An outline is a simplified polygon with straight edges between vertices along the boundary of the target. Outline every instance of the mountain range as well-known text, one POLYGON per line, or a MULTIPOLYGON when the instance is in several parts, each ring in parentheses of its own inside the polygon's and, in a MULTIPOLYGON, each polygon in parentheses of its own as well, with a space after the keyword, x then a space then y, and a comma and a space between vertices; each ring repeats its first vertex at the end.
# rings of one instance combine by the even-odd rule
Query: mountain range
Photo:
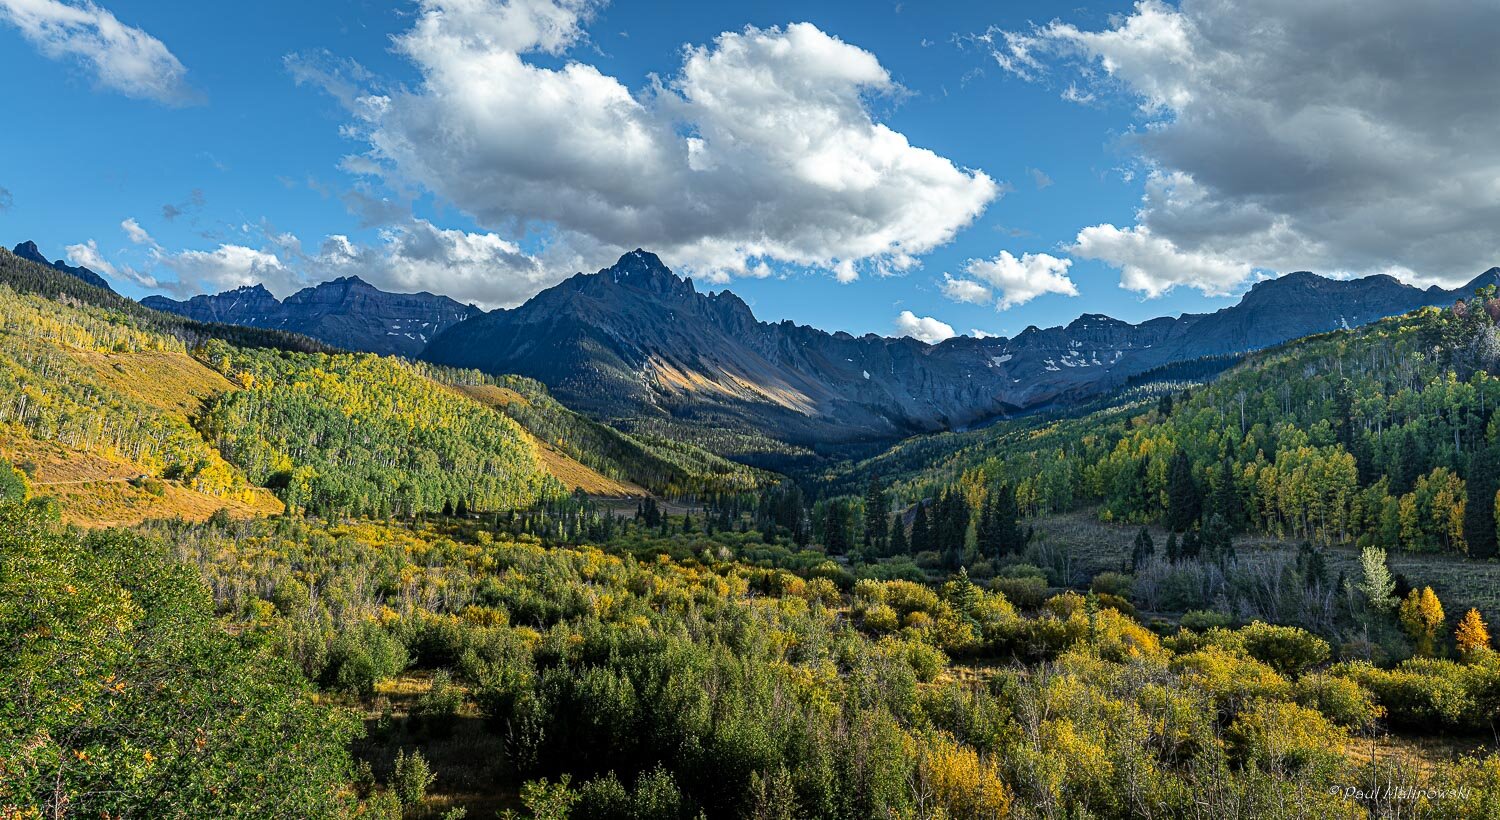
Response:
POLYGON ((638 249, 596 274, 578 274, 513 309, 492 311, 448 328, 433 339, 422 356, 436 363, 535 377, 573 408, 608 418, 663 416, 704 425, 757 430, 779 440, 806 445, 885 440, 923 432, 967 427, 1010 414, 1091 399, 1165 365, 1260 349, 1303 336, 1358 325, 1427 305, 1446 304, 1484 284, 1500 284, 1500 268, 1491 269, 1461 289, 1416 288, 1384 275, 1341 281, 1302 271, 1255 284, 1238 304, 1207 314, 1188 314, 1133 324, 1090 313, 1061 328, 1028 328, 1014 337, 957 337, 932 346, 912 339, 828 332, 788 322, 762 323, 733 292, 699 293, 691 280, 675 276, 656 255, 638 249))
POLYGON ((49 267, 77 278, 91 285, 107 290, 112 290, 108 282, 98 274, 86 267, 68 265, 61 259, 49 262, 41 252, 34 241, 25 241, 15 246, 13 253, 19 257, 49 267))
MULTIPOLYGON (((424 359, 432 363, 535 378, 571 408, 614 422, 660 419, 704 430, 752 431, 789 444, 817 448, 895 440, 912 434, 976 426, 998 418, 1090 401, 1171 366, 1262 349, 1308 335, 1360 325, 1425 306, 1450 303, 1484 285, 1500 285, 1500 268, 1492 268, 1459 289, 1417 288, 1384 275, 1344 280, 1298 272, 1256 283, 1236 304, 1211 313, 1163 317, 1133 325, 1101 314, 1084 314, 1066 326, 1026 329, 1013 337, 956 337, 934 345, 911 339, 829 332, 790 322, 760 322, 746 303, 730 291, 699 292, 692 279, 677 276, 654 254, 638 249, 594 274, 579 273, 514 308, 487 312, 432 293, 387 293, 352 275, 308 287, 280 301, 260 284, 182 301, 151 295, 141 305, 198 320, 293 332, 340 348, 424 359)), ((32 242, 24 242, 16 254, 85 280, 93 271, 45 261, 32 242)))
POLYGON ((407 294, 385 292, 354 276, 347 276, 305 288, 280 301, 262 285, 247 286, 213 295, 199 295, 180 302, 163 296, 149 296, 142 300, 144 306, 201 321, 243 325, 298 333, 341 348, 416 359, 433 337, 448 327, 483 313, 479 308, 426 292, 407 294))

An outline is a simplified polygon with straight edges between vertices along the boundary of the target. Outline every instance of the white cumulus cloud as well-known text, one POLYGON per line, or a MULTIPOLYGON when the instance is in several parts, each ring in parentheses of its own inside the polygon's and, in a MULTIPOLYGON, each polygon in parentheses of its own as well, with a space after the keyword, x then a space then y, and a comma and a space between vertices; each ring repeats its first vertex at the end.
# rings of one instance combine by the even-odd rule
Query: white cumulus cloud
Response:
POLYGON ((327 236, 311 265, 321 279, 354 274, 385 290, 404 292, 427 290, 486 307, 512 307, 567 276, 566 259, 551 259, 552 265, 522 251, 519 246, 492 233, 472 233, 451 229, 442 229, 425 220, 413 219, 406 223, 382 229, 378 246, 362 246, 341 235, 327 236))
POLYGON ((152 261, 176 273, 176 279, 159 285, 177 296, 217 292, 260 283, 280 299, 314 283, 354 275, 384 290, 395 292, 429 291, 488 308, 514 306, 578 269, 579 259, 565 248, 547 248, 540 257, 526 253, 516 244, 491 233, 474 233, 439 227, 426 220, 414 218, 379 229, 376 242, 365 244, 338 233, 324 237, 314 250, 308 250, 300 237, 264 226, 245 226, 250 237, 261 239, 261 247, 225 243, 212 250, 165 251, 131 218, 121 224, 134 243, 148 247, 152 261))
POLYGON ((957 335, 952 326, 932 317, 919 317, 909 310, 904 310, 898 315, 895 324, 898 335, 910 337, 929 344, 935 344, 957 335))
POLYGON ((155 250, 160 250, 160 246, 152 236, 132 217, 121 221, 121 227, 131 242, 137 245, 142 245, 155 250))
POLYGON ((993 299, 993 293, 989 288, 977 282, 971 280, 955 278, 945 272, 942 287, 943 295, 951 300, 958 302, 982 305, 989 305, 993 299))
POLYGON ((142 30, 122 23, 109 11, 89 1, 66 3, 59 0, 0 0, 0 19, 14 26, 47 57, 56 60, 71 59, 87 67, 100 85, 130 97, 174 105, 189 104, 198 100, 198 94, 186 82, 186 69, 161 41, 142 30))
POLYGON ((579 0, 422 0, 413 27, 397 39, 397 47, 422 74, 419 85, 377 92, 350 70, 317 70, 303 57, 288 61, 298 79, 320 82, 346 103, 354 118, 347 131, 368 142, 368 150, 346 161, 345 169, 378 175, 394 185, 417 185, 456 205, 492 231, 537 226, 553 231, 569 246, 594 248, 603 259, 630 247, 647 246, 691 272, 719 281, 732 276, 757 275, 767 260, 826 269, 848 282, 863 272, 903 271, 975 220, 1001 191, 995 180, 921 147, 874 118, 870 100, 904 93, 873 54, 805 23, 722 33, 709 44, 685 47, 678 71, 636 91, 588 63, 573 58, 556 67, 536 63, 531 54, 562 55, 581 40, 596 4, 579 0))
POLYGON ((117 275, 117 271, 114 265, 105 258, 99 250, 95 240, 91 239, 83 243, 68 245, 65 249, 68 260, 73 265, 88 268, 98 273, 106 274, 112 277, 117 275))
POLYGON ((1121 270, 1120 286, 1154 298, 1179 285, 1195 287, 1209 297, 1231 294, 1249 278, 1252 268, 1247 264, 1218 256, 1207 250, 1183 251, 1167 238, 1153 235, 1148 225, 1139 225, 1121 229, 1109 223, 1085 228, 1079 232, 1069 251, 1081 257, 1105 261, 1121 270))
POLYGON ((159 261, 177 274, 177 282, 165 285, 179 295, 188 295, 198 292, 214 292, 261 284, 280 298, 288 295, 304 283, 302 275, 287 266, 275 253, 242 245, 225 243, 210 251, 188 250, 162 255, 159 261))
POLYGON ((965 265, 966 280, 946 275, 942 288, 945 296, 955 301, 988 305, 993 299, 999 311, 1024 304, 1041 295, 1051 293, 1076 296, 1079 292, 1067 273, 1073 261, 1041 253, 1027 253, 1018 258, 1008 251, 1003 251, 992 259, 971 259, 965 265))
POLYGON ((1107 261, 1123 269, 1122 286, 1154 296, 1182 284, 1213 294, 1234 292, 1251 274, 1308 269, 1330 274, 1390 273, 1419 281, 1458 285, 1500 261, 1500 110, 1494 90, 1500 67, 1494 35, 1500 28, 1500 3, 1447 0, 1413 3, 1402 0, 1184 0, 1175 6, 1156 0, 1143 0, 1096 31, 1057 21, 1025 31, 986 34, 998 64, 1029 81, 1065 83, 1075 100, 1125 97, 1134 103, 1138 125, 1122 141, 1151 172, 1134 226, 1096 225, 1079 233, 1073 252, 1107 261))

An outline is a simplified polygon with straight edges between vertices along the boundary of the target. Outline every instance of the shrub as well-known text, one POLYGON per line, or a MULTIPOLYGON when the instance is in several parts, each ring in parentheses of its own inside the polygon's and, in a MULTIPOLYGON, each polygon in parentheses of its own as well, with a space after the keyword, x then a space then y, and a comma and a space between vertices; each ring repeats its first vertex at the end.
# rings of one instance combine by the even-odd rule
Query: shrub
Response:
POLYGON ((947 659, 942 651, 921 641, 907 640, 889 636, 881 639, 879 643, 879 649, 888 656, 902 658, 910 665, 918 680, 925 683, 935 680, 947 663, 947 659))
POLYGON ((1159 659, 1163 657, 1161 644, 1157 636, 1123 613, 1113 608, 1105 608, 1094 613, 1090 618, 1089 645, 1093 647, 1100 657, 1110 661, 1123 662, 1139 659, 1159 659))
POLYGON ((1108 571, 1096 575, 1092 580, 1090 590, 1101 595, 1106 594, 1123 598, 1128 598, 1131 594, 1134 580, 1133 576, 1118 572, 1108 571))
POLYGON ((890 606, 883 604, 877 604, 864 609, 863 623, 866 628, 877 632, 890 632, 896 630, 899 626, 899 619, 895 610, 890 606))
POLYGON ((907 581, 891 581, 885 583, 886 600, 888 604, 903 616, 919 611, 935 615, 940 607, 940 600, 936 592, 927 586, 907 581))
POLYGON ((531 814, 532 820, 567 820, 573 807, 580 799, 578 794, 569 790, 570 775, 562 774, 557 783, 551 783, 545 778, 525 783, 521 789, 521 802, 531 814))
POLYGON ((1274 625, 1256 621, 1238 631, 1246 652, 1284 675, 1291 676, 1299 675, 1307 669, 1328 659, 1331 649, 1326 641, 1300 628, 1274 625))
POLYGON ((1136 615, 1136 609, 1129 601, 1124 598, 1114 594, 1108 593, 1099 593, 1095 596, 1100 607, 1114 610, 1126 616, 1133 617, 1136 615))
POLYGON ((1047 599, 1043 605, 1044 612, 1065 620, 1075 613, 1085 612, 1087 607, 1087 600, 1081 595, 1076 592, 1069 590, 1047 599))
POLYGON ((973 749, 957 744, 950 738, 940 735, 929 738, 919 759, 915 776, 922 791, 932 795, 941 812, 935 816, 986 818, 1002 818, 1009 814, 1012 796, 1000 776, 996 762, 978 755, 973 749))
POLYGON ((1226 732, 1233 754, 1247 766, 1255 766, 1270 773, 1304 773, 1327 776, 1337 769, 1341 761, 1341 750, 1346 739, 1344 733, 1317 711, 1284 701, 1257 698, 1251 701, 1235 718, 1226 732))
POLYGON ((1354 680, 1321 673, 1304 675, 1293 686, 1295 701, 1304 706, 1315 709, 1338 725, 1355 730, 1368 729, 1385 714, 1385 710, 1375 702, 1374 695, 1354 680))
POLYGON ((415 750, 408 756, 404 749, 398 751, 392 779, 392 790, 405 807, 419 806, 425 799, 427 790, 437 778, 419 751, 415 750))
POLYGON ((330 649, 329 664, 323 675, 325 685, 364 696, 373 696, 375 685, 380 681, 394 676, 406 668, 408 657, 404 646, 378 624, 364 623, 359 628, 340 634, 330 649))
POLYGON ((614 772, 610 771, 606 774, 589 780, 579 788, 577 802, 568 816, 571 820, 634 820, 631 797, 614 772))
POLYGON ((885 603, 886 599, 886 584, 872 579, 861 579, 854 585, 853 596, 856 602, 885 603))
POLYGON ((1202 632, 1216 628, 1227 628, 1232 621, 1230 616, 1216 611, 1199 609, 1185 612, 1180 620, 1181 626, 1187 629, 1197 632, 1202 632))
POLYGON ((839 590, 833 581, 826 577, 815 577, 808 582, 803 592, 803 596, 811 603, 816 603, 825 606, 836 606, 841 600, 839 590))
POLYGON ((633 815, 637 818, 659 818, 666 820, 681 816, 683 807, 683 800, 680 790, 671 774, 659 765, 655 769, 639 778, 632 796, 633 815))
POLYGON ((1018 579, 1023 578, 1037 578, 1044 581, 1048 578, 1045 570, 1033 564, 1019 563, 1004 567, 997 573, 997 577, 1018 579))
POLYGON ((1179 656, 1171 662, 1171 668, 1178 673, 1188 682, 1199 687, 1214 697, 1221 707, 1232 711, 1253 698, 1267 698, 1284 699, 1290 694, 1290 684, 1274 670, 1265 664, 1218 646, 1208 646, 1202 649, 1179 656))
POLYGON ((1015 605, 1024 609, 1034 609, 1040 606, 1045 599, 1049 586, 1044 578, 1030 576, 1017 578, 1007 577, 997 577, 989 582, 990 589, 1003 595, 1015 605))
POLYGON ((1407 728, 1428 731, 1436 724, 1450 729, 1464 731, 1487 731, 1500 714, 1500 663, 1489 659, 1467 665, 1445 660, 1410 659, 1391 669, 1380 669, 1364 662, 1346 662, 1330 668, 1329 674, 1356 681, 1372 692, 1387 712, 1391 723, 1407 728))
POLYGON ((463 690, 452 682, 451 675, 445 670, 440 670, 433 675, 429 689, 419 696, 413 708, 412 714, 421 729, 438 737, 447 737, 451 733, 463 703, 463 690))
POLYGON ((142 475, 128 480, 130 485, 142 490, 153 496, 160 497, 165 496, 165 484, 160 480, 150 476, 142 475))

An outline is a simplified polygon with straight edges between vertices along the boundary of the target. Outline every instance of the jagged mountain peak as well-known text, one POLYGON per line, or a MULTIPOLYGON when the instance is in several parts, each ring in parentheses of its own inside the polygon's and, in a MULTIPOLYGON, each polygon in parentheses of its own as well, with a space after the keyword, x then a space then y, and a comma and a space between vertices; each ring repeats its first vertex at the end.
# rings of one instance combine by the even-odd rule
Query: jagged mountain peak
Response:
POLYGON ((601 277, 615 284, 625 285, 665 295, 689 295, 696 292, 692 280, 679 277, 656 254, 638 248, 621 256, 614 265, 599 272, 601 277))
POLYGON ((1114 327, 1129 326, 1126 322, 1116 319, 1105 314, 1093 313, 1084 313, 1067 325, 1067 330, 1089 329, 1100 327, 1114 327))
POLYGON ((19 257, 51 268, 60 272, 65 273, 101 289, 113 292, 111 287, 105 279, 87 267, 79 266, 69 266, 62 258, 51 262, 42 254, 34 241, 28 240, 16 245, 12 252, 19 257))
POLYGON ((312 286, 316 288, 331 286, 358 287, 364 288, 377 289, 373 285, 364 280, 360 276, 351 274, 343 276, 312 286))

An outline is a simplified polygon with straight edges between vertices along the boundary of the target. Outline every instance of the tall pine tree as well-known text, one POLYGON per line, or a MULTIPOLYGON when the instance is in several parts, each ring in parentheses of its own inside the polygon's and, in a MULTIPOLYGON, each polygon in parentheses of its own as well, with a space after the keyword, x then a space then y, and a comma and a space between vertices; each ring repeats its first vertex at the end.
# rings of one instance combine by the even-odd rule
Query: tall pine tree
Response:
POLYGON ((1497 555, 1497 539, 1495 509, 1496 492, 1500 487, 1500 456, 1495 445, 1489 445, 1474 452, 1471 457, 1466 482, 1466 497, 1463 526, 1469 556, 1477 558, 1489 558, 1497 555))
POLYGON ((1135 540, 1132 551, 1131 566, 1132 573, 1138 571, 1150 562, 1155 552, 1154 542, 1146 527, 1142 527, 1135 540))
POLYGON ((880 477, 872 475, 864 495, 864 542, 867 547, 873 547, 881 552, 888 531, 887 522, 889 515, 889 502, 882 486, 880 477))
POLYGON ((903 514, 899 513, 892 518, 889 537, 886 547, 886 555, 900 555, 910 553, 910 548, 903 514))
POLYGON ((909 541, 911 552, 915 554, 932 550, 933 543, 927 508, 928 504, 919 500, 913 520, 909 541))
POLYGON ((1010 484, 1000 484, 995 491, 994 519, 995 537, 999 556, 1008 555, 1020 553, 1025 547, 1028 539, 1019 522, 1020 512, 1014 489, 1010 484))
POLYGON ((1193 477, 1191 464, 1185 452, 1179 449, 1175 454, 1170 464, 1168 474, 1168 494, 1167 525, 1172 532, 1187 532, 1199 518, 1201 510, 1199 491, 1193 477))

